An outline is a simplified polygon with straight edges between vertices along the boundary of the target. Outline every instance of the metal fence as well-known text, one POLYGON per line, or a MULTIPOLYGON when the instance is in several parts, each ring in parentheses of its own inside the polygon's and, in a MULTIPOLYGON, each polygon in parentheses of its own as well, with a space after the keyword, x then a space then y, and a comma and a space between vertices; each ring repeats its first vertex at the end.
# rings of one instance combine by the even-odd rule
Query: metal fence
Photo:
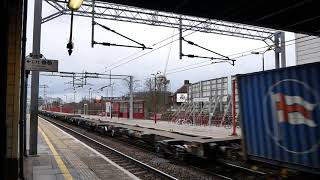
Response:
POLYGON ((187 102, 182 104, 179 108, 171 117, 171 121, 178 123, 186 123, 194 125, 224 126, 231 125, 227 120, 228 114, 232 112, 230 103, 231 101, 231 94, 228 93, 228 83, 229 85, 228 77, 223 77, 221 78, 211 79, 190 84, 188 87, 188 98, 187 102))

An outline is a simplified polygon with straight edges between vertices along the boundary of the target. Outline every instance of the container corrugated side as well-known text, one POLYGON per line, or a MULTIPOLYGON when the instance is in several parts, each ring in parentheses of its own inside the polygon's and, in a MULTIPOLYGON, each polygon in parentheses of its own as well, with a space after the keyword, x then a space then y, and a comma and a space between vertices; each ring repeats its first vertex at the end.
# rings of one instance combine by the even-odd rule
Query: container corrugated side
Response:
POLYGON ((239 75, 237 78, 239 90, 241 119, 244 143, 247 156, 252 159, 257 159, 304 170, 308 170, 314 172, 320 170, 320 73, 320 63, 313 63, 304 65, 244 75, 239 75))

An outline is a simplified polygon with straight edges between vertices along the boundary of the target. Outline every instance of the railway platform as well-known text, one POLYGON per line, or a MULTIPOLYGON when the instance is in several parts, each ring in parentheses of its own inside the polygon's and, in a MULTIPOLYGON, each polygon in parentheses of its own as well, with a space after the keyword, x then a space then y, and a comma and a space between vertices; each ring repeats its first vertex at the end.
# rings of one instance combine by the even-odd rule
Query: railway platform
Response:
POLYGON ((25 176, 27 180, 62 180, 64 179, 69 180, 73 179, 92 180, 107 179, 120 180, 139 179, 129 172, 105 157, 98 152, 51 124, 39 117, 39 123, 38 130, 39 134, 38 139, 38 155, 26 157, 24 161, 25 169, 25 176))

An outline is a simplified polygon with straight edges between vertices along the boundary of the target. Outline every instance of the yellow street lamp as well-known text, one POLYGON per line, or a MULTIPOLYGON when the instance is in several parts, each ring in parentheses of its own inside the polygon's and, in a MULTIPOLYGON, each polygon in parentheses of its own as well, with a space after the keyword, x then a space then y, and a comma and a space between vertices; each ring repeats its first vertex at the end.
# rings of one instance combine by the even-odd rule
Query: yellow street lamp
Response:
POLYGON ((67 5, 68 7, 71 11, 71 22, 70 33, 69 44, 68 42, 67 47, 69 55, 69 57, 72 53, 73 45, 72 38, 73 22, 73 12, 79 9, 83 2, 83 0, 69 0, 67 5))
POLYGON ((68 4, 67 5, 70 10, 78 10, 82 4, 83 2, 83 0, 69 0, 68 4))

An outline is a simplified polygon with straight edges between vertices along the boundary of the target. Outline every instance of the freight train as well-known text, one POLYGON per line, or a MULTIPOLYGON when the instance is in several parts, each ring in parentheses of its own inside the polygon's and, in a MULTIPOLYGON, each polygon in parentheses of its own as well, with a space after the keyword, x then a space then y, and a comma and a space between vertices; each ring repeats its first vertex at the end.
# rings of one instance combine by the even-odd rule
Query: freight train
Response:
POLYGON ((182 134, 155 129, 151 129, 106 121, 84 118, 78 115, 46 111, 41 111, 38 113, 42 116, 66 122, 73 125, 78 126, 92 132, 96 132, 101 135, 105 135, 113 137, 124 137, 130 141, 139 141, 152 147, 157 153, 179 159, 180 160, 187 160, 192 158, 215 159, 217 155, 222 154, 234 155, 235 157, 240 147, 240 137, 214 138, 207 138, 182 134))

